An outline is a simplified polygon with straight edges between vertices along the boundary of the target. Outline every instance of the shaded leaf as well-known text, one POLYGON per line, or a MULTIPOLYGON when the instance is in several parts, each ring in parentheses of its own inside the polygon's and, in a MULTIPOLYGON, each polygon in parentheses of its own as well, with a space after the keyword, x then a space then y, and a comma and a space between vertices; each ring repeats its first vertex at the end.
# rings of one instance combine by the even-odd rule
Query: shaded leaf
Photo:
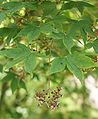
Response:
POLYGON ((17 89, 18 89, 22 88, 26 90, 27 92, 27 89, 25 83, 22 79, 14 78, 11 83, 11 89, 13 94, 17 89))
POLYGON ((86 2, 82 1, 69 1, 62 6, 62 10, 66 10, 74 8, 77 8, 80 12, 82 14, 85 7, 94 7, 94 6, 86 2))
POLYGON ((11 87, 12 93, 14 93, 18 87, 19 81, 19 79, 15 78, 14 78, 11 83, 11 87))
MULTIPOLYGON (((79 35, 79 31, 81 33, 84 43, 88 42, 87 41, 87 38, 86 37, 88 33, 90 36, 94 36, 94 33, 92 29, 92 20, 89 18, 87 19, 77 21, 79 20, 75 21, 73 21, 70 25, 70 27, 67 33, 67 39, 69 39, 71 41, 73 40, 71 39, 76 39, 76 36, 79 35)), ((69 41, 67 40, 65 40, 65 41, 69 41)), ((72 47, 71 45, 70 48, 72 47)))
POLYGON ((92 43, 94 44, 92 44, 94 49, 97 54, 98 52, 98 39, 97 39, 92 43))
POLYGON ((0 22, 4 21, 6 18, 7 12, 6 11, 4 12, 0 12, 0 22))
POLYGON ((4 71, 3 70, 3 66, 4 65, 0 64, 0 72, 4 71))
POLYGON ((8 44, 10 43, 10 41, 12 42, 12 41, 15 41, 15 38, 19 31, 19 29, 17 27, 3 27, 3 28, 0 28, 0 37, 3 38, 4 40, 6 40, 7 43, 8 44), (13 40, 11 41, 11 40, 13 40))
POLYGON ((80 30, 84 43, 85 45, 87 41, 87 35, 84 29, 82 29, 80 30))
POLYGON ((92 43, 88 43, 85 45, 88 49, 93 47, 93 44, 92 43))
POLYGON ((24 7, 22 3, 23 2, 17 2, 13 1, 11 2, 7 2, 1 5, 0 6, 2 8, 8 10, 8 12, 17 12, 15 11, 19 10, 24 7))
POLYGON ((17 75, 11 72, 7 72, 7 75, 1 80, 4 82, 10 81, 14 79, 16 76, 17 78, 17 75))
POLYGON ((22 2, 22 4, 23 4, 25 8, 32 10, 36 10, 38 7, 38 5, 34 2, 22 2))
POLYGON ((22 88, 26 90, 27 92, 27 89, 24 81, 23 80, 19 80, 19 88, 22 88))
POLYGON ((52 15, 52 16, 56 15, 58 11, 57 12, 56 5, 54 2, 46 1, 45 1, 39 6, 43 9, 44 13, 43 12, 44 16, 52 15))

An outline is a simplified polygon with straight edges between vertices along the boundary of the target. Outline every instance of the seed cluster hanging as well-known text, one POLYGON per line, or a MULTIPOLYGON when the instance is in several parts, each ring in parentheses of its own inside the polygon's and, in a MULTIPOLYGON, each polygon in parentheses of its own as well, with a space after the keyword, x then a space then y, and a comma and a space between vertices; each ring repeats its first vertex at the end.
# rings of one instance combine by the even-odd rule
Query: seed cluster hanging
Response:
POLYGON ((37 101, 39 106, 42 106, 43 105, 49 108, 50 109, 56 109, 59 105, 59 99, 62 97, 61 92, 61 87, 57 87, 56 89, 50 89, 50 88, 46 90, 38 91, 35 93, 35 97, 37 101))

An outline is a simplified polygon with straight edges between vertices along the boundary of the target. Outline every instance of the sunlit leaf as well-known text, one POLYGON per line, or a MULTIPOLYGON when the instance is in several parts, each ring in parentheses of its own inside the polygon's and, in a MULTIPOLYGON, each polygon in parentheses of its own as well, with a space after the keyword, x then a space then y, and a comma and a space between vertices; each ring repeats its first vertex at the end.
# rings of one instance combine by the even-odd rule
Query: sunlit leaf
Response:
POLYGON ((52 62, 49 72, 49 74, 52 74, 63 71, 65 69, 66 63, 66 59, 65 58, 61 58, 57 57, 58 58, 55 58, 52 62))

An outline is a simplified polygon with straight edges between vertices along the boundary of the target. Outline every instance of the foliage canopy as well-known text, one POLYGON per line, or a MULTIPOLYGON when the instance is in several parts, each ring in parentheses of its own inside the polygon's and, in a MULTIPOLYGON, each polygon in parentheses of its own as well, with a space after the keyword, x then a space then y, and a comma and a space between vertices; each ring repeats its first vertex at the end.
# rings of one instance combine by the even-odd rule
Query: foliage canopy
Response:
MULTIPOLYGON (((4 118, 13 119, 32 119, 32 117, 35 119, 56 119, 89 119, 98 118, 98 116, 96 117, 92 117, 93 113, 91 105, 88 104, 88 96, 89 94, 86 86, 85 80, 91 75, 96 79, 98 79, 98 0, 0 0, 0 119, 6 119, 4 118), (32 94, 37 94, 35 90, 41 92, 42 88, 45 95, 48 89, 54 91, 54 97, 59 95, 55 95, 56 89, 60 89, 56 86, 63 87, 62 106, 57 110, 60 112, 53 112, 53 113, 48 110, 43 109, 39 115, 39 109, 34 102, 32 94), (29 111, 25 112, 24 106, 29 111), (27 118, 25 117, 26 113, 28 114, 27 118), (26 89, 21 91, 21 88, 26 89), (16 95, 12 95, 13 92, 16 95), (11 89, 12 93, 10 94, 11 89), (10 95, 11 97, 9 101, 10 95), (69 104, 70 106, 66 105, 69 104)), ((95 95, 96 91, 94 90, 94 97, 98 97, 95 95)), ((96 87, 93 87, 93 89, 97 89, 96 87)), ((45 99, 47 101, 47 95, 45 99)), ((48 91, 49 96, 51 97, 48 91)))
MULTIPOLYGON (((87 75, 88 71, 97 71, 98 64, 97 60, 98 54, 98 40, 97 35, 98 37, 97 27, 98 17, 94 11, 97 7, 94 3, 90 3, 85 1, 59 0, 11 0, 8 2, 5 0, 0 0, 0 20, 1 24, 0 31, 0 46, 1 44, 0 51, 1 63, 0 67, 1 71, 7 72, 7 77, 13 76, 18 79, 25 78, 28 74, 32 75, 35 70, 39 70, 39 62, 43 61, 47 62, 46 76, 53 75, 63 71, 70 72, 78 78, 82 82, 87 75), (26 75, 21 76, 18 72, 20 66, 21 72, 26 75), (89 13, 90 8, 93 10, 89 13), (9 73, 13 73, 12 76, 9 73)), ((12 80, 11 86, 13 91, 18 88, 17 80, 12 80)), ((24 88, 26 86, 21 86, 24 88)))

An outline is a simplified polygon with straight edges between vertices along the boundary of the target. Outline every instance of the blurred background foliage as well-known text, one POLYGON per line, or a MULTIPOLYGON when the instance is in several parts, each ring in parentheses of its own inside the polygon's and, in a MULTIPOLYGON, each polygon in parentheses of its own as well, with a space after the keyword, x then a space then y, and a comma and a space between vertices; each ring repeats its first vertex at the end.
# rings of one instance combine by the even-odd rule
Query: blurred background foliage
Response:
MULTIPOLYGON (((50 76, 47 76, 46 71, 47 71, 50 64, 48 62, 48 58, 38 58, 37 65, 37 66, 31 75, 25 72, 22 66, 24 64, 20 63, 13 68, 4 72, 3 71, 3 66, 8 60, 7 58, 0 56, 0 119, 98 119, 98 101, 96 101, 98 98, 98 88, 97 90, 98 84, 98 71, 97 67, 95 71, 91 70, 87 71, 85 78, 88 82, 84 81, 84 85, 80 84, 82 83, 68 71, 66 71, 54 74, 50 76), (60 99, 60 104, 58 108, 54 110, 48 109, 43 106, 42 107, 38 106, 38 104, 35 98, 35 92, 38 90, 48 89, 50 85, 51 89, 55 89, 58 85, 62 87, 62 91, 61 92, 63 96, 60 99), (17 74, 22 80, 19 87, 16 91, 17 85, 17 74), (96 95, 92 93, 92 89, 97 89, 93 91, 95 91, 96 95), (13 79, 16 79, 16 81, 12 82, 13 79), (89 81, 90 79, 91 83, 89 83, 88 79, 89 81), (91 81, 92 79, 94 82, 91 81)), ((4 14, 1 12, 3 8, 0 8, 0 23, 1 21, 0 28, 2 28, 8 26, 9 26, 13 23, 18 24, 18 29, 15 25, 12 30, 8 29, 5 29, 5 34, 1 32, 0 33, 0 49, 11 47, 14 47, 15 44, 10 42, 11 37, 15 38, 15 36, 20 29, 19 28, 23 25, 21 24, 23 23, 25 18, 25 22, 32 20, 32 19, 36 21, 36 19, 40 21, 41 13, 40 9, 37 11, 32 13, 28 8, 31 9, 36 9, 32 6, 28 5, 26 9, 20 5, 19 4, 15 7, 14 5, 10 6, 5 6, 5 8, 9 7, 13 8, 13 9, 6 11, 8 12, 4 14), (9 11, 12 15, 13 16, 9 16, 9 11), (18 12, 12 12, 15 10, 17 11, 18 8, 18 12), (5 14, 8 14, 8 17, 5 16, 5 14), (7 40, 6 38, 7 35, 7 40)), ((85 15, 91 16, 91 19, 95 20, 97 17, 97 22, 98 20, 98 1, 96 0, 82 0, 82 1, 91 3, 91 4, 97 6, 94 8, 89 8, 85 9, 83 17, 87 16, 85 15)), ((57 43, 59 44, 55 44, 54 43, 55 47, 51 52, 52 52, 54 56, 57 55, 61 54, 63 55, 68 53, 68 51, 62 48, 63 45, 62 42, 57 43)), ((66 16, 72 19, 78 20, 81 13, 77 9, 73 8, 75 9, 68 10, 64 13, 66 16)), ((44 40, 40 42, 38 42, 44 57, 44 50, 46 50, 47 49, 49 44, 47 45, 50 41, 44 42, 44 40)), ((48 14, 50 8, 50 13, 54 15, 56 11, 52 12, 51 7, 48 6, 48 9, 45 8, 45 14, 48 14)), ((5 2, 16 1, 14 0, 0 0, 0 4, 3 5, 1 4, 5 2)), ((26 44, 27 45, 28 45, 28 41, 27 43, 24 37, 21 41, 21 42, 26 44)), ((54 1, 58 3, 58 9, 60 6, 59 4, 60 0, 51 0, 49 0, 54 2, 54 1)), ((63 27, 60 27, 60 24, 55 24, 57 25, 59 30, 61 31, 63 27)), ((35 49, 32 50, 36 50, 36 45, 35 43, 32 47, 30 43, 30 48, 34 47, 35 49)), ((24 0, 26 2, 36 1, 34 0, 24 0)), ((44 0, 35 0, 38 2, 42 2, 44 0)), ((98 28, 98 24, 95 23, 96 28, 98 28)), ((96 36, 98 36, 98 32, 96 30, 96 36)), ((43 40, 44 34, 41 35, 41 36, 43 40)), ((46 54, 49 54, 49 51, 47 50, 46 54)), ((17 1, 24 1, 22 0, 16 0, 17 1)), ((65 30, 68 29, 66 26, 65 30)), ((79 0, 75 0, 73 1, 77 1, 79 0)))

